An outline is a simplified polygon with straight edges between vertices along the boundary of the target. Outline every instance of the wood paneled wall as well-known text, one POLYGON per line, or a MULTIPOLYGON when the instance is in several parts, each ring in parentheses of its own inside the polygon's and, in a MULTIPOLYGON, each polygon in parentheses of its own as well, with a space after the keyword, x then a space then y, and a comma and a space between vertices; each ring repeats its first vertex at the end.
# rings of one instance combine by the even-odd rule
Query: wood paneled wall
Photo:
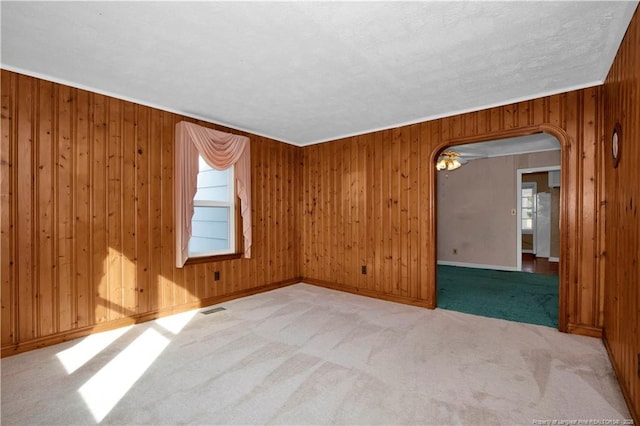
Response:
POLYGON ((545 131, 557 137, 562 146, 561 264, 560 329, 598 337, 602 327, 601 244, 597 223, 602 213, 600 205, 603 187, 598 172, 601 161, 602 110, 601 86, 509 105, 306 147, 303 152, 302 258, 301 270, 305 280, 317 284, 372 296, 430 307, 436 306, 436 260, 435 157, 444 146, 496 139, 545 131), (360 273, 363 265, 367 265, 367 275, 360 273))
MULTIPOLYGON (((89 333, 92 329, 104 329, 198 306, 296 281, 300 275, 298 253, 299 239, 300 148, 251 134, 253 214, 253 258, 189 265, 182 269, 175 268, 173 229, 173 151, 175 124, 184 117, 101 95, 2 70, 1 224, 2 351, 5 355, 89 333), (213 271, 220 271, 220 281, 213 281, 213 271)), ((220 130, 242 133, 217 126, 220 130)))
POLYGON ((632 410, 636 424, 640 424, 640 233, 640 174, 639 170, 640 160, 640 8, 635 13, 604 85, 605 136, 603 145, 604 157, 603 172, 606 184, 606 216, 604 230, 606 236, 604 330, 605 340, 610 356, 629 406, 632 410), (615 169, 611 160, 611 136, 616 122, 620 123, 622 131, 620 163, 615 169))

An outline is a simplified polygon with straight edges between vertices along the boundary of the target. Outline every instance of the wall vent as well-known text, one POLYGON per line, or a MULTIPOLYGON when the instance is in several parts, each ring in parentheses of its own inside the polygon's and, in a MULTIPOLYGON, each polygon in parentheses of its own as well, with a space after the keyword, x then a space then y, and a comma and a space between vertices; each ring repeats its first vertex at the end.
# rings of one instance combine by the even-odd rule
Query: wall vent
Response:
POLYGON ((223 307, 214 307, 216 308, 212 308, 200 311, 200 313, 207 315, 219 312, 224 311, 227 309, 223 307))

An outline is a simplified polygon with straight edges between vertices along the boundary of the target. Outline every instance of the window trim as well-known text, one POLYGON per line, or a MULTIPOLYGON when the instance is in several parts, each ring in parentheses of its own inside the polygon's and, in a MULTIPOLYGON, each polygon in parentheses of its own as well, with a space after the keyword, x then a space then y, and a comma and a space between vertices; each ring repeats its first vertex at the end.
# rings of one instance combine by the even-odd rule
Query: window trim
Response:
POLYGON ((536 228, 536 202, 537 186, 537 182, 522 182, 521 185, 520 200, 521 198, 521 225, 520 223, 521 234, 534 235, 536 228), (522 190, 532 188, 533 189, 532 200, 533 207, 531 207, 532 215, 532 225, 531 229, 525 229, 523 226, 523 222, 525 218, 522 215, 522 211, 526 208, 522 206, 522 190))
MULTIPOLYGON (((240 202, 239 198, 236 194, 235 164, 224 170, 231 169, 231 173, 228 173, 228 180, 227 184, 230 192, 230 201, 196 200, 194 194, 193 207, 227 207, 229 211, 228 232, 230 249, 198 253, 187 252, 187 258, 185 264, 192 263, 202 263, 195 260, 208 259, 207 261, 216 260, 226 260, 228 255, 230 259, 237 255, 241 256, 243 252, 238 252, 238 234, 242 235, 242 219, 238 220, 238 206, 240 202), (240 234, 238 231, 238 224, 240 224, 240 234)), ((198 162, 205 160, 198 153, 198 162)), ((191 220, 193 228, 193 216, 191 220)), ((199 169, 198 173, 202 172, 199 169)))
POLYGON ((235 250, 233 253, 209 255, 207 256, 191 257, 187 257, 184 265, 207 263, 227 260, 240 259, 244 257, 244 243, 242 225, 242 219, 240 211, 240 198, 235 194, 234 210, 235 210, 234 218, 235 217, 236 228, 234 233, 236 244, 235 250))
POLYGON ((174 179, 173 192, 174 210, 174 226, 175 268, 182 268, 188 258, 188 239, 191 234, 191 224, 188 216, 192 210, 193 195, 196 189, 194 179, 199 170, 197 155, 202 153, 220 168, 235 166, 236 195, 239 199, 240 217, 239 221, 243 226, 236 226, 241 233, 236 241, 236 250, 243 246, 243 258, 251 259, 252 239, 252 186, 251 181, 252 169, 250 140, 247 136, 231 134, 186 121, 180 121, 175 126, 175 141, 173 161, 174 179))

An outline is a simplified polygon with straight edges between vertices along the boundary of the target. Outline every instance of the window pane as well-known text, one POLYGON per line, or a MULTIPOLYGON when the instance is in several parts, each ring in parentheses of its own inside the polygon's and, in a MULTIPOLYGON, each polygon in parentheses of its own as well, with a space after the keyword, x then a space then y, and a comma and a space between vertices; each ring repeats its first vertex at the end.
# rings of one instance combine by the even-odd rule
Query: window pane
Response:
POLYGON ((189 254, 207 253, 218 250, 225 250, 230 249, 229 240, 229 207, 200 207, 194 207, 194 216, 192 222, 192 237, 189 242, 189 254))
POLYGON ((192 237, 199 237, 215 239, 227 240, 228 238, 227 222, 209 221, 193 221, 192 226, 192 237))
POLYGON ((194 200, 200 200, 221 201, 225 202, 229 200, 230 196, 230 192, 228 184, 229 180, 229 169, 222 171, 220 171, 209 168, 208 170, 199 172, 197 179, 197 191, 194 200))
POLYGON ((522 201, 522 207, 525 208, 529 208, 533 207, 533 200, 530 198, 523 198, 522 201))
POLYGON ((229 207, 194 207, 194 216, 192 222, 193 227, 192 236, 221 239, 228 239, 228 225, 229 207))
POLYGON ((194 215, 191 221, 203 221, 208 222, 212 221, 219 222, 228 222, 228 207, 222 206, 211 207, 207 206, 194 206, 194 215))
POLYGON ((525 230, 531 230, 532 228, 533 223, 532 219, 523 219, 522 224, 522 229, 525 230))
POLYGON ((194 200, 213 201, 228 202, 229 197, 228 193, 228 189, 225 185, 221 187, 198 188, 195 197, 194 195, 194 200))
POLYGON ((197 189, 194 198, 194 214, 192 220, 192 233, 189 243, 189 256, 203 256, 230 253, 235 249, 234 234, 231 229, 234 225, 234 219, 231 214, 234 210, 234 202, 233 167, 221 171, 210 167, 200 156, 199 161, 199 172, 197 176, 197 189))
POLYGON ((197 187, 222 186, 227 186, 229 177, 229 169, 221 171, 210 169, 212 170, 200 171, 198 176, 197 187))
POLYGON ((196 237, 192 237, 189 241, 189 256, 195 256, 209 254, 218 251, 229 250, 228 241, 224 240, 219 240, 196 237))
POLYGON ((200 172, 208 170, 215 170, 211 167, 210 167, 202 157, 203 156, 199 156, 199 170, 200 172))

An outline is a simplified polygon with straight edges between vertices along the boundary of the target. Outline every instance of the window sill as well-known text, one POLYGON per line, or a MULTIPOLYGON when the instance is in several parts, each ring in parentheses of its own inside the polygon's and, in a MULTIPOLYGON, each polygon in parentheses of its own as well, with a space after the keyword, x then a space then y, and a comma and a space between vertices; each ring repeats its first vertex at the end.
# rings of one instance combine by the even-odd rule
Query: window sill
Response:
POLYGON ((237 259, 242 258, 243 253, 231 253, 229 254, 225 254, 209 256, 195 257, 190 257, 186 260, 185 265, 206 263, 223 261, 237 259))

